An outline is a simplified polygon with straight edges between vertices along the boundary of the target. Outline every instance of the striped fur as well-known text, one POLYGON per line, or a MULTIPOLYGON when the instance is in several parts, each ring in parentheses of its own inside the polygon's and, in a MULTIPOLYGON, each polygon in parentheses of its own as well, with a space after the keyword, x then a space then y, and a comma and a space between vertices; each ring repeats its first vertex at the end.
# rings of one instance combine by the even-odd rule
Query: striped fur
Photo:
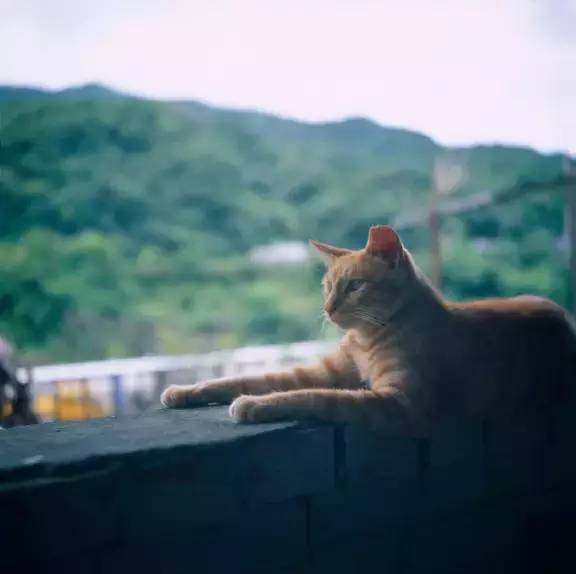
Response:
POLYGON ((390 227, 371 227, 367 246, 359 251, 351 251, 316 242, 311 242, 327 259, 328 268, 323 281, 326 313, 345 333, 336 352, 321 359, 317 364, 264 375, 229 377, 188 386, 171 386, 162 394, 162 404, 173 408, 215 403, 231 403, 230 413, 237 421, 250 423, 288 419, 316 419, 332 422, 357 423, 394 432, 421 436, 427 434, 438 419, 455 416, 483 416, 544 407, 563 398, 576 385, 576 332, 572 320, 562 308, 543 298, 529 296, 462 303, 450 303, 433 289, 390 227), (363 388, 362 381, 368 380, 369 388, 363 388))

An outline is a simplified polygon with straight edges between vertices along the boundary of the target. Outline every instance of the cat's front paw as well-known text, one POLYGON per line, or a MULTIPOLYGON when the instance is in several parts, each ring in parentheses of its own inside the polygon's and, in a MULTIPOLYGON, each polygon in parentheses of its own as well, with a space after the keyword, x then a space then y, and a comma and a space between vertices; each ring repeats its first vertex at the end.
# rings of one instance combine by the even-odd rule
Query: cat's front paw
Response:
POLYGON ((207 402, 205 395, 205 383, 197 383, 193 385, 171 385, 164 390, 161 395, 160 400, 163 405, 168 408, 180 408, 201 405, 207 402))
POLYGON ((243 423, 253 423, 262 422, 262 407, 261 400, 257 397, 246 395, 241 395, 233 401, 229 408, 229 414, 236 422, 243 423))
POLYGON ((177 385, 170 385, 163 391, 160 397, 160 401, 162 405, 168 408, 177 408, 178 406, 182 406, 183 401, 182 399, 181 388, 177 385))

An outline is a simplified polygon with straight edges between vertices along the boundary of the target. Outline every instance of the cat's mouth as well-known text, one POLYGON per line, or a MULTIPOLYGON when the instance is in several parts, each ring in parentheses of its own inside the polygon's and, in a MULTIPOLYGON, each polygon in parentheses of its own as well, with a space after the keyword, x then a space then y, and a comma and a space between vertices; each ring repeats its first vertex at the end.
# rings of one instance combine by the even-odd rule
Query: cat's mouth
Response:
POLYGON ((395 318, 400 308, 396 308, 390 315, 385 318, 374 316, 365 312, 340 313, 337 311, 331 314, 325 313, 327 320, 331 323, 342 329, 363 328, 369 327, 370 328, 383 328, 395 318))
POLYGON ((341 314, 337 312, 330 313, 325 313, 327 320, 338 327, 345 329, 351 328, 359 323, 358 319, 352 316, 341 314))

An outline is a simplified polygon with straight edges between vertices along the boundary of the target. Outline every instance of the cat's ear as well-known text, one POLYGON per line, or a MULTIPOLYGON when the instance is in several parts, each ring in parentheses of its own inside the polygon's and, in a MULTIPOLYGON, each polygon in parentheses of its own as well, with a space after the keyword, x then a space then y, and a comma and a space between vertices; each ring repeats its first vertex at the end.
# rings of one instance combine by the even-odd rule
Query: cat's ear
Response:
POLYGON ((404 253, 404 249, 401 241, 397 233, 391 227, 382 225, 372 226, 369 230, 369 237, 365 249, 366 253, 385 260, 394 268, 400 264, 404 253))
POLYGON ((324 260, 329 264, 339 257, 351 253, 351 250, 332 246, 315 240, 310 240, 310 244, 322 255, 324 260))

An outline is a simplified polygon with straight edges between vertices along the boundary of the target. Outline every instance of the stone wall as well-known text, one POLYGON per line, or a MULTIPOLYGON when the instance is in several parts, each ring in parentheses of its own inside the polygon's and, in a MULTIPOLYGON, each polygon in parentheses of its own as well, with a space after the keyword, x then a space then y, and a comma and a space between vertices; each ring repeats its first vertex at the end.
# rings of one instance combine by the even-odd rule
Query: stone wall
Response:
POLYGON ((447 421, 430 439, 420 440, 382 436, 358 428, 304 425, 295 423, 238 426, 229 419, 225 408, 214 407, 184 411, 156 410, 134 418, 96 420, 78 423, 57 423, 0 431, 0 571, 10 573, 47 571, 85 573, 269 573, 273 574, 374 572, 396 574, 534 572, 552 574, 576 571, 576 505, 575 480, 576 402, 546 414, 486 421, 447 421))

